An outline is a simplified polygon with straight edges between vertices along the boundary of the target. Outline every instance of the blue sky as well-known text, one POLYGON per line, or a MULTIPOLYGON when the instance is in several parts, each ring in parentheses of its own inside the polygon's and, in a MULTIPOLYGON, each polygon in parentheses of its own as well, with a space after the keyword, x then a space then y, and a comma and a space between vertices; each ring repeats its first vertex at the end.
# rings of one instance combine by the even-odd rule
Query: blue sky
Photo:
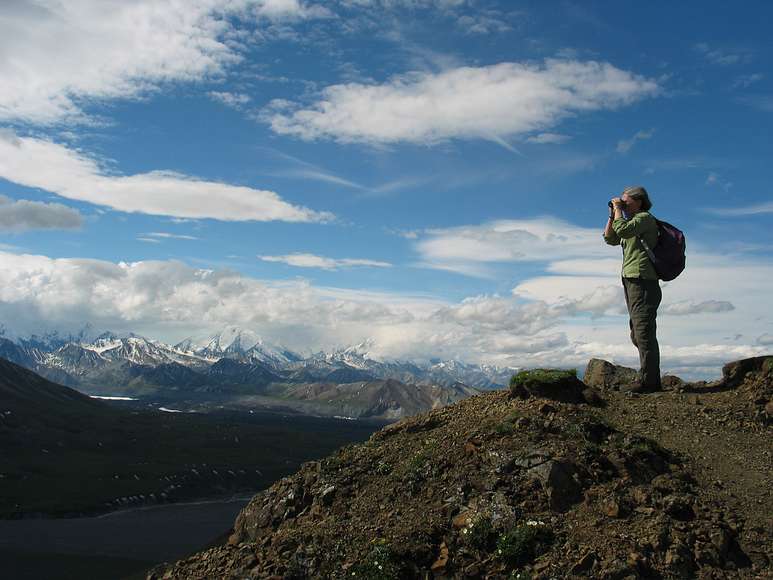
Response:
POLYGON ((380 356, 443 356, 510 365, 581 365, 593 355, 633 364, 619 286, 619 251, 601 242, 607 200, 632 183, 649 188, 657 216, 683 228, 688 237, 689 270, 665 287, 660 322, 665 368, 692 376, 714 376, 723 361, 769 352, 773 334, 767 290, 773 281, 769 136, 773 119, 770 32, 764 29, 773 9, 765 2, 723 3, 490 2, 481 0, 200 1, 178 6, 169 2, 13 1, 0 8, 0 268, 6 283, 0 293, 0 321, 11 335, 92 325, 172 341, 236 323, 297 349, 329 348, 372 338, 380 356))

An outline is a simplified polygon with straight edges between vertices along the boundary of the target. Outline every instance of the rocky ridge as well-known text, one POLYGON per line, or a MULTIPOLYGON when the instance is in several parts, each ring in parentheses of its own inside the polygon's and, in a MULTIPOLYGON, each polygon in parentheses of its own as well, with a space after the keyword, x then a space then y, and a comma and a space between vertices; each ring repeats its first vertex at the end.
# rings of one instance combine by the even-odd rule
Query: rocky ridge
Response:
POLYGON ((773 357, 731 364, 717 384, 691 384, 669 379, 669 391, 652 395, 628 395, 595 378, 591 365, 585 379, 599 388, 589 394, 582 383, 570 381, 575 391, 565 403, 552 387, 541 388, 538 381, 514 383, 512 390, 485 393, 386 427, 362 444, 349 446, 320 461, 307 463, 296 473, 255 496, 236 521, 228 542, 173 564, 152 569, 147 578, 556 578, 560 577, 629 578, 769 578, 773 558, 771 444, 769 403, 773 357), (724 413, 708 424, 698 409, 709 409, 707 416, 724 413))

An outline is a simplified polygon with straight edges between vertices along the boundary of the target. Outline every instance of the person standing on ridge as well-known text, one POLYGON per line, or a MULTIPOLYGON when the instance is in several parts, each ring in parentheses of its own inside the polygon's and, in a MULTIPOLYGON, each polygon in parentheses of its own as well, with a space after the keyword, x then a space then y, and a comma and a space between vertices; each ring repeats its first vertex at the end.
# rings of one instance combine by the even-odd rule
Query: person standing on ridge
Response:
POLYGON ((658 241, 658 227, 656 219, 649 212, 652 205, 647 192, 642 186, 625 188, 620 197, 613 198, 609 204, 610 209, 609 216, 603 235, 605 242, 610 245, 621 245, 623 250, 622 281, 629 316, 630 336, 639 353, 641 371, 638 383, 629 390, 638 393, 661 391, 659 344, 656 335, 656 322, 657 310, 662 298, 662 294, 657 273, 641 242, 640 237, 652 249, 658 241))

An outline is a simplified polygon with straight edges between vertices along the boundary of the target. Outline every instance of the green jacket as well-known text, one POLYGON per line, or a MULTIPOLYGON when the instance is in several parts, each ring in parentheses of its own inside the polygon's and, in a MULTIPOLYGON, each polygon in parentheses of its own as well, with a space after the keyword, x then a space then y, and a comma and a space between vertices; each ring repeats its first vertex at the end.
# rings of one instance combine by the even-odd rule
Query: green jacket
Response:
POLYGON ((642 237, 651 249, 658 241, 658 229, 656 219, 648 212, 639 212, 629 219, 619 218, 613 221, 611 234, 603 238, 608 245, 622 245, 623 253, 622 277, 626 278, 659 279, 656 272, 638 237, 642 237))

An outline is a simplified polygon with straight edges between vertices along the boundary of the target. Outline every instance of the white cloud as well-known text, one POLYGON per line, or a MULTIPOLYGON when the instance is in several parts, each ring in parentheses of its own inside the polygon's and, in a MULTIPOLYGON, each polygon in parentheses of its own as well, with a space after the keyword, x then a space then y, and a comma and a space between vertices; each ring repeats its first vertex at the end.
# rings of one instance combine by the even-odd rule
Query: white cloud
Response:
POLYGON ((761 73, 752 73, 754 74, 742 75, 738 76, 731 85, 731 89, 744 89, 764 79, 765 75, 761 73))
POLYGON ((773 346, 773 334, 766 333, 761 335, 756 339, 756 343, 760 345, 767 346, 773 346))
POLYGON ((34 229, 78 229, 82 226, 83 218, 77 210, 58 203, 48 203, 26 200, 13 200, 0 194, 0 231, 19 232, 34 229))
POLYGON ((257 257, 263 261, 272 262, 284 263, 291 266, 305 268, 315 268, 327 270, 336 270, 355 267, 379 267, 383 268, 393 266, 387 262, 364 259, 354 259, 350 258, 338 259, 325 257, 307 253, 296 253, 292 254, 277 256, 261 255, 257 257))
MULTIPOLYGON (((544 336, 538 331, 550 325, 539 321, 541 306, 500 305, 498 300, 481 299, 477 315, 482 323, 474 324, 465 304, 453 315, 447 309, 453 305, 430 297, 315 287, 305 281, 271 282, 250 278, 229 270, 196 269, 175 261, 152 261, 117 263, 86 259, 53 259, 43 256, 0 252, 0 322, 19 334, 39 332, 41 328, 81 328, 86 321, 101 329, 129 330, 170 341, 192 334, 202 334, 232 323, 257 330, 266 337, 301 350, 333 347, 375 338, 381 356, 423 357, 444 356, 472 360, 495 358, 501 354, 488 350, 514 334, 542 349, 546 340, 556 341, 556 331, 544 336)), ((523 346, 519 356, 527 357, 529 349, 523 346)))
POLYGON ((767 94, 755 94, 753 95, 748 95, 737 98, 736 101, 764 112, 769 113, 773 112, 773 95, 767 94))
POLYGON ((619 108, 658 93, 657 82, 620 69, 608 63, 590 61, 548 60, 541 64, 502 63, 490 66, 453 68, 436 74, 412 73, 394 78, 381 86, 353 83, 330 86, 323 90, 319 100, 309 108, 294 108, 285 101, 281 108, 269 107, 262 116, 275 132, 310 139, 331 138, 343 142, 392 143, 396 142, 433 143, 448 139, 487 139, 502 143, 509 137, 517 137, 551 128, 568 116, 583 112, 619 108))
POLYGON ((165 232, 151 232, 144 234, 144 236, 154 238, 170 239, 189 240, 198 240, 199 238, 195 236, 180 234, 176 234, 165 232))
POLYGON ((0 134, 0 177, 25 186, 43 189, 67 198, 109 207, 120 211, 189 218, 210 218, 229 221, 269 221, 312 222, 327 221, 333 218, 331 214, 293 205, 283 200, 275 192, 208 181, 168 171, 157 171, 126 176, 116 175, 104 169, 93 159, 81 153, 50 141, 28 137, 8 136, 8 132, 0 134))
POLYGON ((571 139, 571 137, 563 134, 546 132, 531 136, 526 139, 527 142, 538 144, 561 144, 571 139))
POLYGON ((732 208, 710 208, 705 211, 713 214, 723 216, 741 216, 773 213, 773 202, 763 202, 765 203, 756 204, 748 206, 732 208))
MULTIPOLYGON (((511 275, 519 263, 532 263, 546 273, 521 280, 513 290, 514 303, 502 298, 481 298, 449 307, 442 313, 481 328, 500 320, 518 320, 511 314, 507 317, 501 314, 511 308, 524 315, 515 305, 525 301, 544 314, 536 319, 543 334, 548 331, 566 336, 569 345, 552 353, 565 364, 577 364, 590 344, 597 352, 587 351, 590 356, 608 356, 626 362, 634 352, 628 338, 627 314, 620 279, 621 260, 618 249, 603 244, 600 230, 583 228, 550 217, 534 220, 510 220, 421 232, 416 247, 427 266, 498 279, 511 275), (482 308, 493 317, 487 324, 479 312, 482 308)), ((705 375, 708 367, 716 375, 727 336, 758 336, 770 319, 758 306, 767 303, 768 290, 773 283, 773 262, 742 255, 720 256, 705 254, 695 243, 688 257, 688 267, 677 280, 663 284, 660 331, 664 352, 664 368, 690 369, 691 376, 705 375), (714 344, 702 359, 695 345, 714 344), (724 280, 720 287, 715 280, 724 280)), ((734 345, 726 350, 725 363, 736 355, 753 356, 760 353, 757 345, 734 345)), ((528 328, 525 318, 518 323, 528 328)))
MULTIPOLYGON (((550 276, 529 280, 515 289, 515 296, 473 296, 456 303, 424 296, 318 287, 306 281, 263 281, 228 270, 197 269, 176 261, 150 261, 118 263, 87 259, 52 259, 47 257, 0 252, 0 324, 20 334, 49 329, 79 329, 88 321, 96 328, 136 332, 171 342, 192 334, 203 334, 233 323, 254 330, 268 338, 299 350, 329 348, 375 338, 376 354, 386 357, 419 358, 438 357, 521 366, 583 366, 591 356, 605 358, 635 366, 636 354, 630 342, 622 294, 616 277, 550 276)), ((690 263, 690 277, 664 286, 664 306, 685 301, 706 302, 705 294, 716 292, 720 302, 732 294, 734 310, 721 313, 697 312, 691 316, 665 316, 658 322, 664 370, 678 369, 687 376, 717 376, 723 362, 765 353, 769 321, 760 320, 760 303, 764 305, 773 275, 773 266, 710 256, 690 263), (760 337, 755 345, 741 345, 722 338, 733 332, 760 337), (716 279, 728 281, 727 288, 717 288, 716 279)))
POLYGON ((698 302, 691 300, 683 300, 685 301, 676 302, 666 305, 662 310, 663 314, 676 315, 681 316, 702 313, 713 313, 728 312, 735 309, 732 303, 728 301, 709 300, 698 302))
POLYGON ((239 109, 251 101, 249 95, 242 93, 236 93, 224 91, 211 91, 206 94, 214 100, 232 108, 239 109))
POLYGON ((747 61, 751 58, 751 53, 743 49, 738 49, 731 51, 724 49, 713 48, 706 43, 698 43, 693 48, 708 61, 713 64, 723 66, 727 66, 736 64, 747 61))
POLYGON ((467 34, 476 34, 487 35, 506 32, 513 29, 502 14, 496 11, 481 11, 470 14, 466 14, 457 18, 457 25, 467 34))
POLYGON ((594 257, 601 258, 608 254, 598 229, 582 228, 556 218, 545 217, 531 220, 500 220, 478 225, 426 230, 415 246, 425 266, 467 273, 486 275, 487 270, 480 267, 487 264, 515 262, 547 262, 561 258, 565 259, 594 257))
POLYGON ((654 135, 654 128, 649 130, 641 130, 636 133, 629 139, 618 141, 616 149, 618 153, 628 153, 634 146, 637 142, 649 139, 654 135))
POLYGON ((240 60, 241 38, 233 31, 234 22, 269 21, 327 16, 329 12, 321 6, 308 5, 297 0, 198 0, 194 2, 171 2, 164 0, 66 0, 40 0, 33 2, 16 1, 4 4, 0 28, 0 67, 0 120, 46 124, 61 122, 83 121, 87 116, 82 107, 94 100, 138 98, 168 82, 189 82, 221 77, 229 66, 240 60))

